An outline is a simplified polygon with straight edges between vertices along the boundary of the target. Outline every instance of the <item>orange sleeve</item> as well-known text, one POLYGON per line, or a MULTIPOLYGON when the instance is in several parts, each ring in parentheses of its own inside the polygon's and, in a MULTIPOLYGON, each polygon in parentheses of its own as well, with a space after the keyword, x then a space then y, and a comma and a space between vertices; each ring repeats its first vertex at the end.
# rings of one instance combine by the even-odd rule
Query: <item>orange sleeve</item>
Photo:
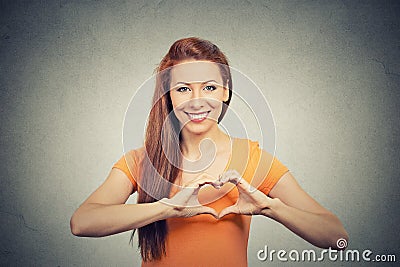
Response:
POLYGON ((270 191, 284 174, 290 170, 280 161, 279 161, 277 157, 271 155, 271 154, 260 148, 257 141, 255 145, 254 151, 251 155, 254 157, 255 163, 253 163, 253 166, 256 166, 256 172, 259 177, 259 181, 257 189, 264 193, 264 194, 268 195, 270 191))
POLYGON ((271 168, 267 176, 264 181, 260 186, 259 190, 263 192, 267 195, 268 195, 270 191, 284 174, 289 171, 287 167, 283 164, 275 157, 274 156, 271 168))
POLYGON ((131 194, 132 194, 137 191, 137 180, 139 176, 139 168, 138 159, 136 154, 134 150, 131 150, 120 158, 113 166, 112 168, 116 168, 122 170, 127 176, 132 183, 133 185, 133 190, 131 194))

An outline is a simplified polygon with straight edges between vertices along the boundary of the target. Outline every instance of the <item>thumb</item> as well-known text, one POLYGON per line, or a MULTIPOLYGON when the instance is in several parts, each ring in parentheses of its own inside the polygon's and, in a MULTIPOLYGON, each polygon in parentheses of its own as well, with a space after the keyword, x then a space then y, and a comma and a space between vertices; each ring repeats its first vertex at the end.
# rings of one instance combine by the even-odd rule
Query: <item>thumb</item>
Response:
POLYGON ((228 214, 234 213, 238 213, 238 210, 236 206, 234 205, 235 206, 230 206, 222 210, 219 214, 219 218, 221 218, 228 214))
POLYGON ((219 219, 218 213, 214 209, 209 207, 204 206, 200 208, 199 213, 200 214, 209 214, 213 216, 214 218, 219 219))

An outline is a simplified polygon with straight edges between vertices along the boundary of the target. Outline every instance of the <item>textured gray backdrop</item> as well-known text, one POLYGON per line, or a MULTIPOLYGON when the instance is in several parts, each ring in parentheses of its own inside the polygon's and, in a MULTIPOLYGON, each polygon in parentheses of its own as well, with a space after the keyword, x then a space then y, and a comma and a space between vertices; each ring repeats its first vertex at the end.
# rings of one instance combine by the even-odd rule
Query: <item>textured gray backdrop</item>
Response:
MULTIPOLYGON (((304 188, 323 205, 338 215, 350 234, 349 249, 371 249, 374 253, 393 254, 400 260, 399 235, 400 230, 398 165, 399 161, 400 6, 398 1, 217 1, 88 1, 1 1, 0 21, 0 44, 1 134, 0 263, 12 265, 65 266, 140 266, 139 253, 128 244, 130 231, 104 238, 77 238, 70 233, 69 220, 75 209, 105 179, 114 163, 122 154, 122 124, 126 108, 133 93, 150 75, 173 41, 187 36, 198 36, 215 42, 228 56, 232 65, 246 74, 261 87, 271 106, 277 129, 277 157, 288 167, 304 188)), ((254 217, 249 242, 248 257, 250 266, 278 265, 277 260, 262 262, 257 260, 256 253, 266 245, 271 249, 309 249, 313 247, 277 223, 266 218, 254 217)), ((326 265, 348 265, 352 263, 325 261, 326 265)), ((135 196, 128 201, 134 204, 135 196)))

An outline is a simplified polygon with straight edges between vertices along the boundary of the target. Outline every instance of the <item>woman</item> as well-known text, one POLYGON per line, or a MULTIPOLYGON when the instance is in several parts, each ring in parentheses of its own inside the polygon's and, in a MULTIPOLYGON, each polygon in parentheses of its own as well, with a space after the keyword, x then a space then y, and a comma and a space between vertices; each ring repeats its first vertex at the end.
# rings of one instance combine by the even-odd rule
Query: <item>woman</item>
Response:
POLYGON ((232 96, 232 79, 227 59, 217 46, 208 41, 197 38, 185 38, 175 42, 157 68, 156 86, 146 132, 144 147, 130 151, 115 164, 106 180, 75 212, 71 218, 71 230, 74 235, 95 237, 111 235, 133 229, 132 238, 136 228, 144 266, 247 266, 247 245, 251 215, 263 215, 279 222, 298 235, 318 247, 338 249, 337 239, 348 239, 348 235, 337 217, 319 204, 300 187, 291 173, 279 160, 260 148, 257 142, 245 139, 233 138, 221 131, 218 124, 224 116, 232 96), (129 196, 138 190, 138 204, 125 204, 129 196))

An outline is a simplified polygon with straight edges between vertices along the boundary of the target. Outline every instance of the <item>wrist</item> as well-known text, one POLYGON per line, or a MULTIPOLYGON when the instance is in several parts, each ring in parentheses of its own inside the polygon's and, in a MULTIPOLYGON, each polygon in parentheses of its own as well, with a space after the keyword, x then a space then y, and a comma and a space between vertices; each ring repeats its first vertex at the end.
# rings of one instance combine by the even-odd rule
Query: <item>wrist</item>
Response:
POLYGON ((168 204, 168 198, 163 198, 153 203, 158 207, 160 218, 159 220, 163 220, 169 218, 173 216, 174 207, 172 205, 168 204))
POLYGON ((169 199, 167 198, 163 198, 151 204, 155 205, 154 206, 153 208, 158 211, 157 212, 158 216, 158 220, 164 220, 170 218, 173 208, 172 206, 168 204, 167 200, 169 199))
POLYGON ((287 206, 278 198, 272 198, 270 199, 269 208, 263 210, 263 215, 267 216, 275 220, 276 220, 285 208, 287 206))

